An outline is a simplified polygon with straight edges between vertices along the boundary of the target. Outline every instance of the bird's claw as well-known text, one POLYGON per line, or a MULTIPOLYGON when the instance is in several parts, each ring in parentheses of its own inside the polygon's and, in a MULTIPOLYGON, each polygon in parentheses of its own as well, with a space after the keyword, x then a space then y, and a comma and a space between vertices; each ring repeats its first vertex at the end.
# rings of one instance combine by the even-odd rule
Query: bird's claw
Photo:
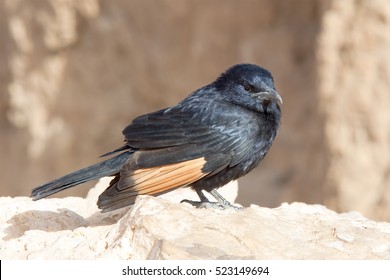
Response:
POLYGON ((208 201, 193 201, 185 199, 180 202, 182 203, 188 203, 195 207, 196 208, 214 209, 225 210, 229 209, 233 209, 236 211, 242 210, 244 208, 242 207, 236 206, 229 203, 212 202, 208 201))

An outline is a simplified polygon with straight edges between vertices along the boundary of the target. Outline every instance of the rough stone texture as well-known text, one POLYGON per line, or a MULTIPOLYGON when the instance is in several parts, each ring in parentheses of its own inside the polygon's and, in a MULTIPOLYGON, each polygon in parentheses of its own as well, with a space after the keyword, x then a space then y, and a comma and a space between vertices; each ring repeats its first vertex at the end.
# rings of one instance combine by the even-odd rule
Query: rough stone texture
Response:
MULTIPOLYGON (((27 197, 9 198, 0 198, 0 259, 93 259, 98 258, 121 259, 390 259, 390 223, 379 223, 367 219, 356 212, 338 214, 319 205, 307 205, 302 203, 284 204, 276 209, 262 208, 255 205, 238 212, 231 210, 223 211, 217 210, 195 209, 190 205, 176 203, 190 192, 183 190, 164 199, 145 196, 139 197, 131 210, 125 209, 103 214, 97 211, 95 204, 97 196, 105 186, 108 180, 104 180, 96 188, 91 190, 86 199, 72 197, 61 199, 49 199, 33 202, 27 197)), ((225 191, 231 189, 229 199, 233 198, 238 185, 226 186, 225 191)))
POLYGON ((390 2, 378 0, 372 1, 333 1, 323 18, 322 31, 319 40, 318 58, 319 78, 319 95, 321 110, 325 117, 325 145, 327 149, 328 167, 324 186, 325 192, 325 203, 334 209, 345 211, 349 209, 357 209, 368 216, 383 220, 390 220, 390 59, 390 2))
MULTIPOLYGON (((238 201, 246 206, 251 203, 274 207, 285 201, 300 201, 324 204, 338 211, 358 210, 370 218, 390 220, 390 145, 390 94, 390 42, 390 2, 383 0, 362 1, 352 0, 300 0, 294 1, 272 0, 218 0, 214 1, 202 0, 176 1, 130 0, 101 1, 93 0, 0 0, 0 145, 2 180, 0 195, 28 195, 32 187, 68 172, 96 161, 97 156, 122 144, 121 130, 135 116, 176 103, 193 90, 211 81, 226 67, 239 62, 253 62, 269 68, 275 76, 276 85, 284 99, 282 126, 275 143, 261 167, 241 180, 238 201)), ((85 194, 88 185, 59 195, 85 194)))

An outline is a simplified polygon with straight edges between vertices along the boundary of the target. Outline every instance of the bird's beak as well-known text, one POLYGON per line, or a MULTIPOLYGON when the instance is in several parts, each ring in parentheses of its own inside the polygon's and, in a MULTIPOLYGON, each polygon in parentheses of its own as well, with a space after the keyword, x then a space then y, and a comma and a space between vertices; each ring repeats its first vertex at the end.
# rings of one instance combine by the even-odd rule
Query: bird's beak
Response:
POLYGON ((273 89, 269 88, 271 89, 267 89, 267 91, 257 93, 256 96, 260 98, 262 98, 266 100, 272 100, 270 99, 276 100, 279 104, 283 104, 283 101, 281 97, 277 91, 273 89))
POLYGON ((271 90, 269 94, 273 96, 276 100, 278 103, 283 104, 283 101, 281 97, 277 91, 275 90, 271 90))

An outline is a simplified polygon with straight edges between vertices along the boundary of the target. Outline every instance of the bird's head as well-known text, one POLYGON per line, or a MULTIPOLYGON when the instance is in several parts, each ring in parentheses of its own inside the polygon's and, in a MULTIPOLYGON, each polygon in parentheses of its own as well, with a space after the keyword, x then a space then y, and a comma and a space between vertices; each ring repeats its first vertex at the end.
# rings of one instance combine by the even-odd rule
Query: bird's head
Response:
POLYGON ((282 102, 282 99, 275 88, 273 78, 269 71, 254 64, 237 64, 227 70, 213 83, 219 92, 223 94, 223 98, 232 103, 258 111, 267 111, 268 106, 271 105, 279 110, 279 107, 282 102))

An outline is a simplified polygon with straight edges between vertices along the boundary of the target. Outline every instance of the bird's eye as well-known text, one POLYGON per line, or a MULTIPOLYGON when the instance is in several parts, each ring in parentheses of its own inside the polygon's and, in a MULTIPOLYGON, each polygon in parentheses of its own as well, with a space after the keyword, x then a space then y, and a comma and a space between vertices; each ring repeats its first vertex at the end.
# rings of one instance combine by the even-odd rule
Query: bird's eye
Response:
POLYGON ((244 84, 244 87, 245 91, 250 92, 254 91, 253 90, 253 86, 249 84, 244 84))

